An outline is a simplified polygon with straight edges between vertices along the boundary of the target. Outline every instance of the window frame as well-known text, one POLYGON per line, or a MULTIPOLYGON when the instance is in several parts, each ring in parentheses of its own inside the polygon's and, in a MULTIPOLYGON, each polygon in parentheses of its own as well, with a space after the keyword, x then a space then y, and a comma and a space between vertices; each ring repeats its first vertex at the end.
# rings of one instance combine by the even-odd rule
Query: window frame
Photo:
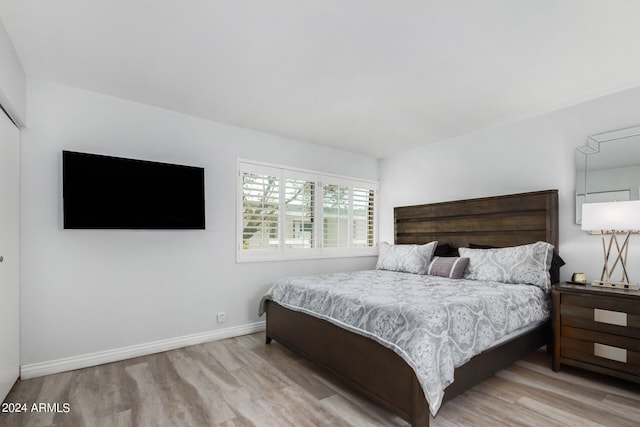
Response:
POLYGON ((363 179, 255 161, 244 159, 237 159, 236 172, 237 187, 236 192, 237 205, 236 220, 236 262, 249 262, 292 260, 368 256, 374 256, 378 254, 378 223, 379 185, 377 181, 363 179), (278 178, 279 186, 278 241, 278 248, 271 248, 245 249, 243 245, 244 212, 243 197, 243 177, 245 173, 274 176, 278 178), (296 247, 288 248, 286 244, 286 234, 287 218, 285 206, 285 184, 287 179, 292 180, 303 180, 314 183, 313 210, 313 240, 312 247, 304 248, 296 247), (324 185, 347 185, 349 194, 348 225, 348 245, 344 247, 324 247, 324 226, 323 203, 324 185), (353 246, 354 226, 353 207, 354 209, 353 188, 373 191, 373 228, 373 246, 353 246))

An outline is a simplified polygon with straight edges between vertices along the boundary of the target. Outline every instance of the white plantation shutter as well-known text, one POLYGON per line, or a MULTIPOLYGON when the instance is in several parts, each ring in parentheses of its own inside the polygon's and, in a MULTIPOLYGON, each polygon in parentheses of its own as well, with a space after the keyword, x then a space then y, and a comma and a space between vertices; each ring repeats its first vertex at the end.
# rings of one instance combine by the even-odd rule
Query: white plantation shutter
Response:
POLYGON ((375 202, 375 191, 370 189, 353 188, 353 214, 352 218, 353 232, 352 246, 356 247, 371 247, 375 246, 375 214, 374 210, 375 202))
POLYGON ((237 261, 266 260, 366 255, 376 255, 376 221, 377 183, 270 165, 247 161, 238 161, 238 241, 237 261))
POLYGON ((348 235, 349 231, 349 187, 340 185, 330 184, 323 186, 323 248, 335 248, 348 247, 349 241, 348 235))
POLYGON ((315 244, 315 181, 292 179, 285 179, 285 229, 284 236, 286 248, 313 248, 315 244))
POLYGON ((243 250, 258 249, 275 249, 279 247, 279 217, 280 181, 278 177, 271 175, 242 172, 242 246, 243 250))

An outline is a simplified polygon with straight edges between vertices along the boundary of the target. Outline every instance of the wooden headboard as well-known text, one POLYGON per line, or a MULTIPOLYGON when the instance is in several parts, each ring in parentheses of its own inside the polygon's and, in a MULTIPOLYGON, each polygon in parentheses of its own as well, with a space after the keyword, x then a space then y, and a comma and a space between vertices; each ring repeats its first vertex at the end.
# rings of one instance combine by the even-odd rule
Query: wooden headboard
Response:
POLYGON ((440 243, 448 243, 452 248, 467 247, 470 243, 502 247, 519 245, 540 241, 552 243, 558 250, 558 198, 557 189, 526 193, 402 207, 394 208, 395 244, 423 244, 436 240, 440 243))

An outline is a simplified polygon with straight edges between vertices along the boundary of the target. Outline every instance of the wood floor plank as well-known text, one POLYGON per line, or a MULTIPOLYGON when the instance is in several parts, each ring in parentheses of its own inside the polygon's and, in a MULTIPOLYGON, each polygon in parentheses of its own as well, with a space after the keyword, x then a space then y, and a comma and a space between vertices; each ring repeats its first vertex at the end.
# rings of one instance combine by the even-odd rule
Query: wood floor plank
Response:
POLYGON ((590 419, 572 412, 561 407, 547 404, 531 398, 527 396, 523 396, 518 403, 539 413, 542 413, 560 423, 567 426, 573 425, 574 426, 599 427, 604 427, 610 424, 603 424, 589 420, 590 419))
MULTIPOLYGON (((310 368, 308 364, 303 360, 296 360, 292 361, 286 358, 280 357, 269 357, 264 359, 274 367, 286 375, 289 380, 300 386, 307 392, 311 394, 319 400, 334 394, 336 392, 325 384, 316 373, 315 369, 310 368)), ((260 351, 255 352, 263 357, 265 353, 260 351)))
POLYGON ((235 418, 235 413, 224 399, 223 391, 215 387, 215 382, 209 372, 203 368, 202 364, 197 360, 190 357, 184 352, 173 352, 168 355, 170 360, 173 364, 179 376, 190 384, 198 394, 199 399, 202 403, 202 410, 205 412, 206 418, 211 423, 216 424, 235 418))
POLYGON ((609 395, 596 387, 597 382, 590 382, 589 385, 578 386, 570 382, 563 381, 548 371, 538 372, 526 368, 526 364, 516 364, 510 368, 497 373, 496 376, 516 384, 523 395, 543 404, 562 407, 564 411, 572 413, 581 413, 583 417, 600 424, 607 425, 612 423, 618 426, 638 426, 637 418, 633 419, 625 414, 613 405, 604 405, 604 399, 609 395))
MULTIPOLYGON (((275 342, 269 345, 264 344, 264 333, 258 333, 74 371, 21 381, 9 393, 6 402, 25 403, 30 407, 33 403, 68 404, 71 410, 16 413, 0 413, 0 426, 16 427, 103 426, 113 427, 166 426, 266 427, 299 426, 307 427, 378 426, 405 427, 408 423, 353 391, 317 366, 275 342)), ((429 417, 433 427, 505 425, 518 426, 636 426, 640 417, 640 391, 638 385, 573 368, 564 368, 559 372, 551 371, 550 355, 540 350, 443 405, 436 417, 429 417)))
POLYGON ((640 405, 634 399, 630 399, 614 395, 606 394, 606 397, 602 401, 602 405, 609 408, 617 413, 624 414, 627 418, 635 420, 640 420, 640 405))
POLYGON ((97 425, 101 426, 118 427, 134 427, 135 425, 132 416, 132 412, 130 409, 123 411, 114 413, 103 416, 97 418, 97 425))
POLYGON ((552 419, 545 418, 541 418, 540 414, 519 405, 515 402, 512 404, 506 404, 500 399, 489 394, 482 393, 472 389, 465 393, 464 400, 467 406, 471 406, 473 410, 483 414, 483 419, 492 419, 495 425, 501 424, 513 427, 520 426, 538 425, 544 421, 544 426, 549 427, 553 426, 564 427, 558 423, 554 423, 552 419))
MULTIPOLYGON (((136 425, 160 425, 173 418, 167 412, 168 408, 163 405, 158 393, 158 386, 149 370, 146 362, 126 367, 127 374, 135 381, 137 390, 135 401, 132 401, 133 410, 132 416, 136 425)), ((76 396, 75 402, 83 398, 80 396, 76 396)), ((88 402, 84 404, 90 409, 91 407, 88 402)), ((80 407, 82 407, 82 399, 80 401, 80 407)))
POLYGON ((528 359, 516 362, 514 366, 525 366, 529 369, 557 379, 577 386, 580 388, 594 388, 600 392, 613 393, 613 394, 625 396, 631 399, 636 399, 640 405, 640 396, 638 384, 604 375, 591 372, 577 368, 564 366, 560 372, 548 371, 548 355, 541 351, 533 353, 528 359))
POLYGON ((263 404, 270 405, 274 420, 286 421, 289 424, 295 426, 297 425, 311 427, 319 426, 328 427, 336 424, 338 417, 333 413, 322 406, 320 402, 302 388, 295 384, 284 388, 267 400, 263 400, 263 404))
POLYGON ((240 368, 241 366, 230 352, 228 346, 228 344, 225 339, 225 345, 216 345, 216 342, 208 343, 204 344, 203 346, 210 355, 216 360, 226 369, 229 371, 232 371, 240 368))

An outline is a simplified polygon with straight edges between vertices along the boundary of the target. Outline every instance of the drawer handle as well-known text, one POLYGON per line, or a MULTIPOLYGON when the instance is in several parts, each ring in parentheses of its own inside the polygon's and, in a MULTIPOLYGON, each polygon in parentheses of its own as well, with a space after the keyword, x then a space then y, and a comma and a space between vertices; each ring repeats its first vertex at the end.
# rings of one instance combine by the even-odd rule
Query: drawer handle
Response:
POLYGON ((594 354, 595 356, 624 363, 627 363, 627 350, 622 348, 615 347, 597 343, 594 343, 594 354))
POLYGON ((603 323, 611 324, 621 326, 627 326, 627 313, 600 309, 595 308, 594 311, 594 321, 598 322, 603 323))

